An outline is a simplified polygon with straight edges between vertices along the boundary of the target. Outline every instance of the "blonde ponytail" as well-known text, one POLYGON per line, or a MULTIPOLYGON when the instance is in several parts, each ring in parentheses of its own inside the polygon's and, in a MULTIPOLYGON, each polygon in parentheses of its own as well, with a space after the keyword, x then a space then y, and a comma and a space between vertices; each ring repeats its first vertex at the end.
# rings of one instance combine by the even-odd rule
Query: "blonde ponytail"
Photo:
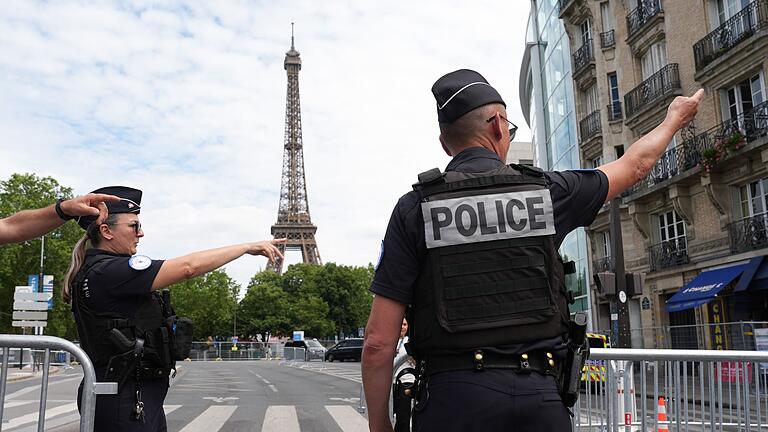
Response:
POLYGON ((85 253, 87 248, 87 244, 90 238, 87 232, 76 244, 72 252, 70 266, 64 278, 64 286, 62 292, 63 299, 66 303, 70 303, 71 299, 71 289, 74 279, 81 267, 85 258, 85 253))

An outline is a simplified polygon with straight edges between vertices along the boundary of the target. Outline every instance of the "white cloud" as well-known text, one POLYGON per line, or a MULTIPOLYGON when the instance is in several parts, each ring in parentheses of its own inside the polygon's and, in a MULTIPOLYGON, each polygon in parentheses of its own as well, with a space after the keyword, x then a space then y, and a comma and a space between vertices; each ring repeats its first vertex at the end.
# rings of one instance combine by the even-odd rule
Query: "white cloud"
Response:
MULTIPOLYGON (((108 184, 126 184, 144 189, 143 221, 147 234, 140 250, 156 258, 171 257, 205 248, 270 237, 270 227, 276 218, 282 161, 286 77, 282 62, 290 44, 290 21, 296 21, 296 45, 304 64, 300 76, 305 164, 309 203, 323 260, 362 266, 375 260, 391 210, 398 197, 409 190, 417 173, 435 166, 444 167, 449 160, 439 147, 431 84, 442 74, 463 67, 479 70, 505 96, 511 120, 520 126, 519 138, 529 138, 516 94, 529 2, 455 1, 305 1, 277 2, 166 2, 144 1, 104 3, 8 1, 0 12, 0 179, 20 171, 52 176, 81 193, 108 184)), ((243 284, 266 263, 264 258, 244 257, 228 265, 227 270, 243 284)))

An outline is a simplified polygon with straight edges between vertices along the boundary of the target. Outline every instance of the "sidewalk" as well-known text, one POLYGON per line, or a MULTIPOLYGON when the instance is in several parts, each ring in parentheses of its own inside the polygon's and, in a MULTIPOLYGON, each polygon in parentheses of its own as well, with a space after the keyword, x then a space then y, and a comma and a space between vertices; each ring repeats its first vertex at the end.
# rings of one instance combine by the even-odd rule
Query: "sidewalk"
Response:
MULTIPOLYGON (((21 369, 14 368, 9 365, 7 379, 7 383, 14 382, 24 380, 30 378, 35 378, 42 379, 42 370, 38 370, 33 372, 31 366, 26 366, 21 369)), ((61 372, 65 368, 58 366, 50 366, 49 371, 49 376, 53 376, 61 372)))

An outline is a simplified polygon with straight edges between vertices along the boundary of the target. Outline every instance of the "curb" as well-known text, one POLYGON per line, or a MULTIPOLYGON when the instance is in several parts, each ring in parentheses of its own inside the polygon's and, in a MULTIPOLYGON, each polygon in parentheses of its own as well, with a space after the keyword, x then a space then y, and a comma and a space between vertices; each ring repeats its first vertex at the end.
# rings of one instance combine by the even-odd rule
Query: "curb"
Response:
MULTIPOLYGON (((31 372, 24 376, 9 376, 5 382, 9 383, 17 382, 34 378, 42 378, 42 371, 36 372, 31 372)), ((52 376, 57 375, 61 372, 63 368, 58 366, 51 366, 49 370, 49 377, 52 376)))

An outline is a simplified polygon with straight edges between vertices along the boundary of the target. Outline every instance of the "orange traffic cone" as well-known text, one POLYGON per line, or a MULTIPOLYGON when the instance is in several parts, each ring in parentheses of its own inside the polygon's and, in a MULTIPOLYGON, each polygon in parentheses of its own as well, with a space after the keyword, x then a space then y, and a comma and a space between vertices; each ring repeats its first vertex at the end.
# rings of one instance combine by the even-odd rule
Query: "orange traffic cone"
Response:
POLYGON ((657 420, 658 428, 657 427, 658 432, 669 432, 669 429, 667 420, 666 403, 664 397, 659 397, 658 404, 658 416, 657 420))

